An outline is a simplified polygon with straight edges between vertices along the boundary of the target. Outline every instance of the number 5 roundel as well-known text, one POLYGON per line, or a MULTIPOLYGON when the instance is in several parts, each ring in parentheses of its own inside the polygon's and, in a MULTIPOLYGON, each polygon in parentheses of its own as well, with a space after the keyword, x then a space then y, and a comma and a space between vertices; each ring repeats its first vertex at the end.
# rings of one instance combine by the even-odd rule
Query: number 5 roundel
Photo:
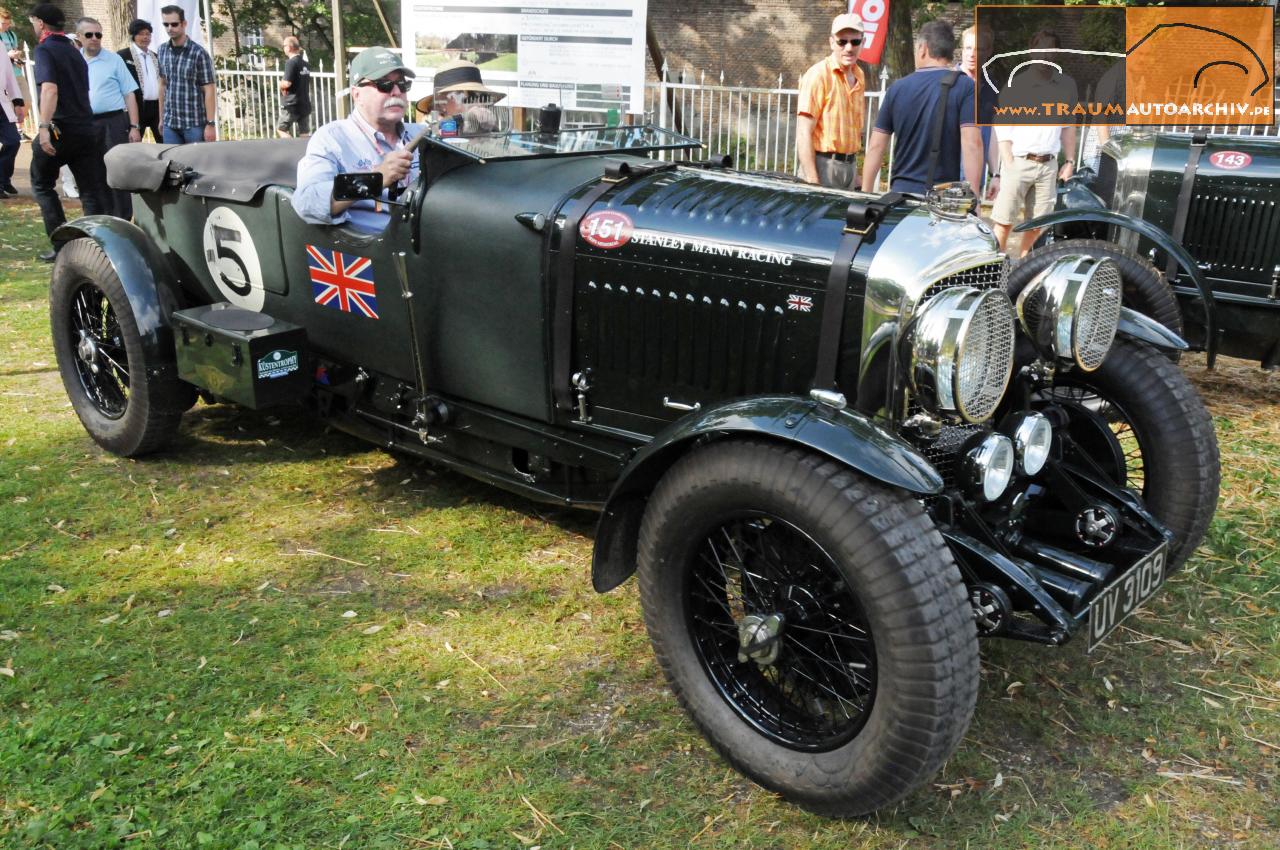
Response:
POLYGON ((248 228, 235 212, 225 206, 213 209, 206 221, 203 232, 203 245, 204 257, 212 278, 220 293, 232 304, 253 311, 260 311, 265 301, 265 292, 259 259, 248 228))
POLYGON ((624 246, 630 239, 634 230, 633 222, 626 214, 611 210, 603 210, 584 215, 579 227, 580 234, 585 241, 600 249, 614 249, 624 246))

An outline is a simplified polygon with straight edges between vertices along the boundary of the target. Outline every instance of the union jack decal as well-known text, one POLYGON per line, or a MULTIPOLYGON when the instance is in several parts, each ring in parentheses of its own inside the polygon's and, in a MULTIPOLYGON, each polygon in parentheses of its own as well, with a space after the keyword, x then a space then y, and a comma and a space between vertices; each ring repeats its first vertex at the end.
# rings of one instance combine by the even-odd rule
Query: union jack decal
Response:
POLYGON ((371 259, 366 257, 352 256, 307 244, 310 278, 313 284, 314 299, 317 304, 347 312, 356 313, 372 319, 378 319, 376 292, 371 259))
POLYGON ((788 299, 787 304, 788 309, 804 312, 811 312, 813 305, 813 297, 796 294, 792 294, 788 299))

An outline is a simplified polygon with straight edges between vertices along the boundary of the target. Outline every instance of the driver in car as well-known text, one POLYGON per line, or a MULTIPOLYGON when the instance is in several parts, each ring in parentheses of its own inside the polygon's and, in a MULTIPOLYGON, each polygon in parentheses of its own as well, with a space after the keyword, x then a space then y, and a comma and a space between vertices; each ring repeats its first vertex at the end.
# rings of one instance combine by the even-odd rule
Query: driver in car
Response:
POLYGON ((409 144, 422 128, 405 122, 409 91, 414 73, 395 52, 383 47, 370 47, 357 54, 350 65, 351 95, 355 107, 347 118, 329 122, 315 131, 298 166, 296 189, 292 206, 305 221, 318 224, 350 223, 354 228, 371 233, 381 232, 388 225, 390 208, 386 201, 394 199, 418 177, 418 154, 409 150, 409 144), (376 171, 382 175, 383 191, 378 199, 350 201, 333 198, 334 180, 337 174, 376 171))

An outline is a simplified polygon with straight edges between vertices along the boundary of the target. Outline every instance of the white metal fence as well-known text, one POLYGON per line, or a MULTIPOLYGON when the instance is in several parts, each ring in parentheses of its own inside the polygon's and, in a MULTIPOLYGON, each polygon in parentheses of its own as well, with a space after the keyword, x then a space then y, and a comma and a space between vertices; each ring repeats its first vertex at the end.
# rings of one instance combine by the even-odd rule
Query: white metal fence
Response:
MULTIPOLYGON (((269 68, 248 66, 237 63, 217 69, 218 93, 218 129, 220 139, 274 138, 281 113, 279 84, 283 78, 283 70, 277 61, 269 68)), ((337 117, 336 76, 332 70, 326 71, 323 62, 310 71, 310 96, 313 107, 310 122, 312 129, 337 117)))
MULTIPOLYGON (((752 171, 792 173, 796 172, 795 121, 798 88, 783 88, 781 75, 775 88, 724 85, 723 75, 709 83, 705 74, 686 80, 683 75, 671 80, 665 70, 660 81, 646 83, 644 121, 701 139, 711 154, 732 156, 736 167, 752 171)), ((234 63, 218 68, 219 114, 219 137, 225 139, 272 138, 279 119, 279 83, 284 75, 278 61, 269 66, 234 63)), ((331 120, 339 114, 336 74, 321 62, 311 70, 312 128, 331 120)), ((869 139, 888 82, 887 73, 880 73, 877 90, 867 92, 863 140, 869 139)), ((1275 122, 1265 127, 1248 126, 1205 128, 1210 134, 1279 135, 1280 129, 1275 122)), ((1077 161, 1088 162, 1097 147, 1091 131, 1079 133, 1077 161)), ((575 110, 566 115, 566 122, 604 121, 605 110, 575 110)), ((1156 129, 1179 131, 1201 129, 1191 125, 1172 125, 1156 129)), ((1280 114, 1280 82, 1276 86, 1276 114, 1280 114)), ((26 64, 28 79, 35 79, 30 60, 26 64)), ((32 114, 38 110, 33 90, 32 114)))

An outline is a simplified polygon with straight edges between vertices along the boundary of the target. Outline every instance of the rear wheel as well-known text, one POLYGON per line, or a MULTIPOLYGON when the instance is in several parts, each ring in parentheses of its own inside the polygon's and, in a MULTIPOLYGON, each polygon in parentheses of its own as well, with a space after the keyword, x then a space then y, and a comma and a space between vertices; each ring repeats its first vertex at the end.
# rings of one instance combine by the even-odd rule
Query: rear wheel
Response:
POLYGON ((182 411, 188 408, 195 394, 190 386, 148 361, 129 300, 108 258, 95 241, 77 238, 59 250, 51 281, 51 329, 59 370, 70 401, 87 432, 101 446, 114 454, 131 457, 154 452, 167 443, 178 427, 182 411))
POLYGON ((943 540, 918 503, 908 495, 871 482, 839 464, 804 451, 768 443, 734 441, 709 446, 686 457, 663 478, 650 501, 641 526, 639 580, 645 620, 658 659, 678 699, 714 748, 748 777, 815 812, 843 817, 866 814, 901 800, 935 773, 957 746, 973 714, 978 678, 978 651, 972 613, 959 573, 943 540))

